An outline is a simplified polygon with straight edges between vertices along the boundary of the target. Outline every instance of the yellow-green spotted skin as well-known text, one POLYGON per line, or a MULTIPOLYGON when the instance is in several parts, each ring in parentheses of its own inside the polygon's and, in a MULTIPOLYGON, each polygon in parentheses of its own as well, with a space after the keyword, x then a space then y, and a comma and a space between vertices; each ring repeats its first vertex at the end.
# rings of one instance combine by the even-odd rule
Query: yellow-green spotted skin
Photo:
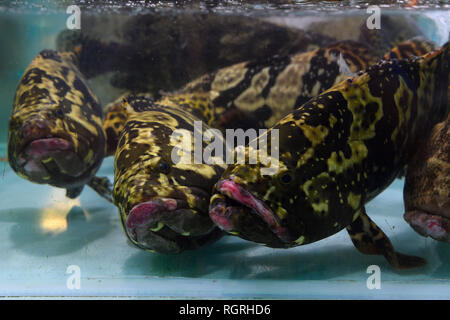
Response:
POLYGON ((155 103, 143 96, 129 97, 124 116, 124 106, 119 103, 111 105, 106 115, 105 128, 111 146, 119 139, 115 160, 114 202, 119 208, 124 228, 131 241, 141 248, 161 252, 177 252, 196 247, 206 239, 217 238, 218 231, 208 216, 208 206, 212 188, 223 170, 224 166, 204 164, 186 165, 172 163, 170 157, 176 142, 169 139, 173 131, 181 129, 192 133, 194 120, 202 120, 205 130, 208 124, 218 129, 233 128, 252 128, 263 127, 291 111, 296 102, 308 99, 336 82, 336 78, 343 78, 337 62, 341 54, 354 73, 373 60, 365 46, 349 41, 344 41, 310 53, 281 58, 237 64, 201 78, 188 84, 181 90, 155 103), (187 202, 188 210, 173 210, 179 212, 176 216, 166 208, 170 203, 168 199, 176 199, 187 202), (165 213, 148 221, 141 216, 153 210, 165 213), (244 116, 236 120, 234 110, 238 111, 244 116), (256 117, 251 116, 257 108, 262 108, 256 117), (145 223, 132 222, 138 218, 144 219, 145 223), (265 115, 264 110, 269 110, 271 115, 265 115), (168 172, 161 172, 161 165, 168 172), (180 227, 182 221, 186 226, 180 227))
MULTIPOLYGON (((372 55, 368 47, 355 41, 339 41, 322 48, 311 51, 290 56, 278 57, 273 57, 269 59, 244 62, 220 69, 216 72, 202 76, 186 85, 178 91, 171 95, 172 97, 203 93, 206 101, 199 115, 208 125, 221 130, 229 128, 267 128, 273 125, 284 116, 306 101, 347 77, 340 68, 342 61, 347 65, 348 72, 355 73, 376 62, 376 57, 372 55)), ((116 102, 106 107, 104 126, 108 141, 108 155, 113 154, 120 134, 126 121, 121 102, 123 98, 119 98, 116 102)))
POLYGON ((206 92, 214 107, 215 119, 211 123, 213 127, 221 129, 230 128, 269 128, 284 116, 311 98, 341 81, 347 77, 344 71, 355 73, 376 62, 376 57, 372 55, 368 47, 355 41, 339 41, 313 51, 290 56, 281 57, 277 56, 263 61, 253 61, 245 62, 221 69, 215 73, 206 75, 186 85, 180 92, 206 92), (342 67, 348 69, 343 71, 342 67))
POLYGON ((121 134, 115 155, 114 203, 118 206, 123 227, 129 239, 139 248, 162 253, 178 253, 189 249, 193 249, 216 240, 224 234, 213 224, 208 215, 209 199, 213 185, 217 181, 224 169, 224 165, 216 165, 175 162, 172 158, 172 152, 188 152, 193 154, 194 148, 194 121, 203 121, 203 129, 207 129, 208 118, 203 116, 204 110, 211 110, 207 105, 209 101, 200 95, 187 94, 167 97, 157 102, 153 102, 144 96, 132 96, 127 98, 124 104, 127 114, 127 120, 121 134), (172 133, 176 131, 190 135, 190 140, 180 140, 172 133))
MULTIPOLYGON (((361 252, 384 254, 390 263, 397 268, 416 266, 423 263, 423 259, 401 255, 394 252, 388 239, 365 214, 364 205, 380 193, 396 178, 412 157, 421 141, 425 140, 434 124, 443 120, 448 112, 447 97, 450 55, 448 42, 442 49, 414 59, 385 61, 370 67, 356 76, 343 81, 304 104, 277 123, 272 129, 279 129, 279 169, 275 175, 261 175, 262 164, 231 164, 215 186, 216 194, 211 198, 210 215, 215 222, 225 230, 241 237, 275 247, 289 247, 313 242, 329 236, 347 227, 353 241, 361 252)), ((247 154, 253 151, 246 147, 247 154)))
POLYGON ((11 166, 18 175, 35 183, 47 184, 66 189, 68 197, 76 197, 85 184, 95 185, 98 181, 91 181, 105 156, 105 134, 103 130, 102 110, 96 97, 77 68, 77 58, 75 53, 62 53, 50 50, 46 50, 39 53, 27 68, 19 82, 14 99, 14 103, 9 125, 8 150, 8 159, 11 166))
MULTIPOLYGON (((123 103, 125 98, 131 94, 127 92, 127 93, 123 95, 114 101, 105 106, 104 111, 105 116, 104 117, 103 126, 106 136, 106 156, 114 156, 118 143, 120 136, 122 132, 127 119, 127 113, 124 107, 123 103)), ((150 99, 152 97, 147 97, 150 99)))
POLYGON ((346 77, 341 69, 339 59, 344 60, 349 72, 356 72, 374 61, 367 47, 352 41, 342 41, 314 51, 289 57, 242 63, 225 68, 191 82, 181 90, 156 103, 143 95, 127 98, 126 109, 120 101, 109 106, 104 125, 108 141, 108 154, 115 150, 115 146, 120 139, 115 158, 116 163, 114 199, 119 208, 124 228, 131 241, 141 248, 161 252, 178 252, 198 246, 195 228, 211 229, 210 221, 204 219, 204 201, 209 202, 212 186, 218 179, 217 173, 223 170, 221 166, 203 165, 173 166, 169 158, 174 145, 168 139, 169 133, 182 129, 192 132, 194 119, 200 120, 218 129, 235 128, 252 128, 265 127, 291 111, 297 103, 305 101, 346 77), (170 214, 158 217, 140 227, 131 226, 130 213, 136 205, 133 216, 139 217, 139 210, 145 212, 153 210, 167 211, 165 204, 155 199, 164 199, 167 207, 168 199, 189 200, 189 208, 199 211, 196 227, 191 222, 192 211, 174 217, 170 214), (204 197, 193 197, 191 186, 203 186, 204 197), (184 220, 192 225, 182 228, 174 226, 184 220), (170 167, 169 173, 159 173, 159 166, 170 167))
MULTIPOLYGON (((354 41, 346 40, 336 42, 312 51, 284 57, 275 57, 262 61, 253 61, 245 62, 221 69, 214 73, 206 75, 186 85, 180 92, 203 92, 207 93, 214 109, 214 118, 210 124, 217 129, 235 128, 268 128, 272 126, 285 115, 325 90, 347 78, 351 74, 355 74, 378 61, 378 57, 365 45, 354 41)), ((404 58, 414 55, 420 56, 430 51, 435 47, 427 41, 418 38, 402 42, 385 54, 384 59, 404 58)))

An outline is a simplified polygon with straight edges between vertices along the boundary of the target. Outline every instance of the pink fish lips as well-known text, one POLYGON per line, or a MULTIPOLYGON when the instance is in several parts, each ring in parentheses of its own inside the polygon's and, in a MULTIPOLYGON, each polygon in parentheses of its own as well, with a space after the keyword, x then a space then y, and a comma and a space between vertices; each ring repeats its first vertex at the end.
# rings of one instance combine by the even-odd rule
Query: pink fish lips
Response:
POLYGON ((163 198, 153 200, 147 202, 141 203, 133 207, 130 212, 126 220, 126 226, 129 231, 131 236, 136 240, 136 228, 141 226, 154 224, 155 228, 159 219, 159 212, 168 212, 176 210, 178 207, 177 201, 175 199, 163 198))
POLYGON ((77 177, 83 173, 84 166, 82 162, 74 151, 74 148, 72 143, 62 138, 56 137, 52 137, 48 138, 42 138, 33 140, 25 146, 18 159, 18 163, 33 181, 48 183, 45 179, 51 170, 53 174, 62 174, 66 176, 77 177))
POLYGON ((450 219, 444 216, 431 214, 423 211, 414 210, 409 212, 405 213, 404 218, 411 226, 415 230, 420 234, 426 237, 430 237, 436 240, 450 243, 450 219))
POLYGON ((130 210, 125 223, 127 232, 132 239, 139 243, 144 244, 148 242, 149 238, 153 238, 157 236, 160 240, 175 241, 175 237, 182 237, 184 242, 189 238, 202 237, 208 235, 215 227, 208 215, 202 214, 195 209, 189 207, 188 201, 177 199, 161 197, 137 204, 130 210))
MULTIPOLYGON (((292 238, 287 229, 281 225, 280 220, 264 202, 256 197, 230 178, 218 182, 216 188, 218 192, 250 210, 252 214, 256 214, 267 226, 283 243, 287 243, 291 242, 292 238)), ((237 212, 238 209, 227 202, 221 201, 217 201, 210 206, 210 216, 214 223, 227 232, 234 231, 234 225, 232 221, 233 212, 237 212)))

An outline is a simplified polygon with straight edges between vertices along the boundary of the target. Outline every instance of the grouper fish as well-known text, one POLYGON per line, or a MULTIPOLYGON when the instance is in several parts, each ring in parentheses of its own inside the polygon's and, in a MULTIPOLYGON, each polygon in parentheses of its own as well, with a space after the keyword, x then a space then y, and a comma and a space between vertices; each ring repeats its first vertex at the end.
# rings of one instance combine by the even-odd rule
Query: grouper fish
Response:
POLYGON ((106 149, 106 139, 103 127, 102 110, 95 94, 91 91, 83 74, 79 71, 77 52, 59 52, 51 50, 45 50, 40 52, 26 69, 19 82, 15 95, 13 108, 9 123, 8 148, 8 160, 12 169, 20 176, 35 183, 46 184, 66 189, 66 195, 70 198, 74 198, 79 195, 86 183, 107 200, 111 201, 111 188, 107 179, 95 177, 105 155, 106 149))
MULTIPOLYGON (((170 156, 176 144, 168 138, 176 129, 193 133, 193 121, 202 121, 205 130, 210 126, 223 132, 230 128, 265 128, 293 110, 296 102, 304 101, 319 93, 347 76, 340 71, 340 59, 349 72, 356 72, 377 60, 371 55, 367 47, 354 41, 340 41, 316 50, 291 56, 245 62, 224 68, 193 81, 180 90, 169 94, 161 100, 153 101, 148 94, 125 96, 108 106, 104 124, 107 135, 108 154, 118 144, 115 156, 114 200, 119 209, 125 232, 133 243, 140 248, 165 253, 174 253, 198 247, 213 235, 219 234, 207 214, 204 204, 209 202, 213 187, 225 167, 206 163, 186 166, 172 163, 170 156), (175 199, 190 200, 187 207, 169 206, 175 199), (167 172, 161 172, 160 165, 164 167, 167 172)), ((407 44, 407 49, 414 52, 428 48, 421 46, 416 50, 407 44)))
MULTIPOLYGON (((223 231, 215 226, 208 215, 208 206, 212 188, 225 169, 225 164, 211 162, 206 164, 201 161, 194 162, 194 140, 195 121, 201 122, 203 130, 208 128, 209 101, 201 94, 187 94, 166 97, 155 102, 145 95, 132 95, 124 98, 123 108, 125 108, 126 120, 118 141, 115 157, 115 172, 113 196, 114 202, 119 209, 122 225, 129 240, 138 247, 150 251, 164 253, 177 253, 202 246, 215 241, 224 235, 223 231)), ((217 135, 217 142, 224 146, 224 142, 217 135)), ((201 144, 204 148, 207 144, 201 139, 201 144)))
MULTIPOLYGON (((418 257, 408 256, 395 251, 387 236, 366 214, 365 204, 382 192, 400 175, 411 160, 422 142, 426 141, 431 130, 436 123, 443 121, 448 113, 448 90, 450 47, 448 42, 440 50, 406 60, 383 61, 343 81, 302 105, 282 119, 266 133, 269 137, 276 128, 279 134, 279 159, 260 156, 255 164, 236 164, 230 165, 215 186, 215 192, 210 201, 210 218, 221 228, 231 234, 272 247, 285 248, 308 244, 330 236, 345 228, 358 250, 364 253, 383 255, 394 268, 408 268, 423 265, 425 260, 418 257), (278 165, 278 170, 272 175, 262 175, 262 169, 267 167, 267 158, 278 165)), ((257 151, 248 145, 244 151, 248 158, 257 151)), ((271 138, 266 139, 271 145, 271 138)))

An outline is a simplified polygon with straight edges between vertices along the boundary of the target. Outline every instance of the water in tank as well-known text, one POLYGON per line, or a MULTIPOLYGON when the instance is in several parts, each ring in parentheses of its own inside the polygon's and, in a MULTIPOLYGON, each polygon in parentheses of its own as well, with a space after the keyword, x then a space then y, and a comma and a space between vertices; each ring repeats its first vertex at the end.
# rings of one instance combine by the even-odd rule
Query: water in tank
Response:
POLYGON ((0 61, 0 297, 111 297, 165 299, 171 298, 380 299, 450 299, 449 123, 448 116, 450 5, 445 1, 403 1, 17 1, 0 3, 1 44, 0 61))

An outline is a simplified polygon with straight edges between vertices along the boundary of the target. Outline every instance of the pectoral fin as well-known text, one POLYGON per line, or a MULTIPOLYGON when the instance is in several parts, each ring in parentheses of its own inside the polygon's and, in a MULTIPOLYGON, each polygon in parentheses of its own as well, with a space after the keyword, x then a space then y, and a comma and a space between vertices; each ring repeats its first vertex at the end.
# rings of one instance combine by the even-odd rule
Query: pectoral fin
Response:
POLYGON ((108 201, 112 203, 113 202, 112 197, 112 185, 107 177, 93 177, 87 185, 90 187, 102 197, 108 201))
POLYGON ((360 252, 366 254, 383 255, 395 269, 406 269, 424 266, 426 264, 426 260, 420 257, 406 255, 395 251, 395 250, 391 242, 384 232, 368 217, 366 213, 365 208, 361 208, 361 211, 359 215, 352 224, 347 227, 347 230, 354 245, 360 252))

